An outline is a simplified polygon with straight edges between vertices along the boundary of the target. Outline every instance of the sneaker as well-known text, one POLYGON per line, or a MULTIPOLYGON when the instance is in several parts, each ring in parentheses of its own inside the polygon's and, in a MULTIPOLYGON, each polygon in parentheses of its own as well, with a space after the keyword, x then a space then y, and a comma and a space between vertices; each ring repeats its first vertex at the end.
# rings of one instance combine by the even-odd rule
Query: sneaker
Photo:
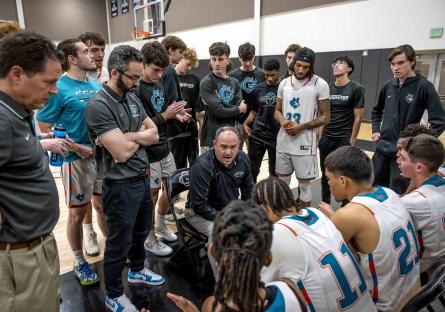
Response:
POLYGON ((158 234, 161 239, 168 242, 174 242, 177 240, 177 236, 173 233, 165 226, 159 226, 161 227, 155 226, 155 233, 158 234))
POLYGON ((128 273, 128 283, 142 283, 148 285, 154 285, 154 286, 163 284, 164 282, 164 278, 160 275, 157 274, 145 267, 140 271, 136 272, 132 272, 129 268, 128 273))
POLYGON ((165 215, 165 216, 164 220, 166 224, 172 224, 176 223, 174 221, 173 214, 170 213, 170 214, 165 215))
POLYGON ((78 265, 74 265, 73 270, 75 277, 79 280, 80 284, 85 286, 94 284, 98 282, 99 282, 99 278, 96 272, 94 272, 94 271, 89 263, 85 261, 81 261, 78 265))
POLYGON ((153 241, 148 238, 147 238, 144 244, 145 250, 152 253, 157 256, 167 256, 173 253, 173 249, 163 243, 157 238, 156 237, 153 241))
POLYGON ((184 214, 184 210, 185 212, 184 208, 174 206, 175 213, 178 215, 180 215, 184 214))
POLYGON ((99 254, 99 248, 97 242, 97 236, 96 232, 92 231, 87 231, 89 232, 84 232, 84 247, 86 255, 91 256, 98 256, 99 254))
POLYGON ((122 296, 115 298, 110 298, 106 296, 105 301, 106 308, 113 312, 136 312, 138 311, 127 296, 124 293, 122 296))

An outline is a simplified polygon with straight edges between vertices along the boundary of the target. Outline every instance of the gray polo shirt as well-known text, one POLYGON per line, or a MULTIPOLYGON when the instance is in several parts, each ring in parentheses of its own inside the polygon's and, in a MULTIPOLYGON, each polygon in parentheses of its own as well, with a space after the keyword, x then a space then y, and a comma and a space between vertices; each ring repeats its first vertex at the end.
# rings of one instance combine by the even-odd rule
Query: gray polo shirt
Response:
POLYGON ((33 122, 33 114, 17 103, 4 93, 0 91, 0 208, 6 220, 0 233, 0 242, 7 243, 25 243, 43 235, 51 233, 59 218, 59 204, 58 193, 55 182, 49 168, 48 160, 35 133, 33 122))
MULTIPOLYGON (((124 98, 120 97, 110 88, 104 84, 100 92, 89 100, 86 110, 86 119, 91 139, 94 142, 103 135, 120 128, 123 133, 130 132, 138 132, 141 127, 144 120, 148 117, 140 101, 137 96, 131 93, 127 93, 124 98)), ((104 167, 101 171, 104 179, 115 180, 123 179, 147 174, 149 166, 148 158, 144 147, 140 146, 138 150, 124 163, 120 163, 116 162, 110 153, 104 148, 101 162, 104 167)))

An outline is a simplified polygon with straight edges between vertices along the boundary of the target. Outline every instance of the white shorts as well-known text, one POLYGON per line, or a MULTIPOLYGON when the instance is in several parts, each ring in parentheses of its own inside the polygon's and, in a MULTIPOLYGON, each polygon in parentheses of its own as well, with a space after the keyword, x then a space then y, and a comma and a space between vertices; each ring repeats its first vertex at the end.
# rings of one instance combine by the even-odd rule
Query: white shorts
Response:
POLYGON ((94 159, 79 159, 71 162, 64 162, 62 166, 62 180, 65 191, 66 205, 67 203, 68 208, 73 208, 84 205, 91 201, 95 184, 97 172, 94 159))
POLYGON ((318 163, 316 155, 293 155, 286 153, 276 151, 276 166, 275 171, 278 176, 290 176, 294 172, 297 179, 302 180, 310 180, 314 179, 318 177, 318 163))
POLYGON ((176 167, 175 163, 174 158, 171 151, 165 158, 157 162, 150 163, 150 186, 151 190, 159 190, 161 187, 161 178, 166 178, 175 171, 176 171, 176 167))

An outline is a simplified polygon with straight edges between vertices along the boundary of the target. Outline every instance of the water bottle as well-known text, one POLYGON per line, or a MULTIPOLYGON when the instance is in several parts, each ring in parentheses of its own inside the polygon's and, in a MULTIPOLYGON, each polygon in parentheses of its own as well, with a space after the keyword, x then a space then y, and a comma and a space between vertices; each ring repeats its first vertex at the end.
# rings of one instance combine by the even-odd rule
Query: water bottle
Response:
MULTIPOLYGON (((50 164, 53 166, 62 166, 63 160, 63 155, 56 153, 51 153, 50 160, 50 164)), ((65 139, 66 137, 66 129, 60 126, 55 126, 53 134, 54 134, 54 138, 60 138, 65 139)))

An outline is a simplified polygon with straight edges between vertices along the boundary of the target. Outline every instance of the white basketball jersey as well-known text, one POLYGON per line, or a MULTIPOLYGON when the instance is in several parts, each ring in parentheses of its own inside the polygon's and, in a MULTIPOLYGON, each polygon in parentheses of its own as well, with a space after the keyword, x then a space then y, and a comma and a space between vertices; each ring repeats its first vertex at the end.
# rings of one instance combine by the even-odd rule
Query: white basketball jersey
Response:
POLYGON ((445 165, 441 165, 439 168, 438 172, 440 176, 445 177, 445 165))
POLYGON ((369 293, 366 282, 357 262, 354 258, 352 253, 345 243, 341 234, 330 220, 324 214, 313 208, 302 209, 302 215, 285 217, 276 223, 289 228, 302 243, 308 263, 306 272, 300 279, 298 285, 308 304, 308 311, 377 311, 369 293))
POLYGON ((398 195, 390 189, 378 187, 376 191, 372 193, 356 195, 351 201, 351 203, 356 203, 366 207, 374 214, 380 229, 380 238, 376 249, 370 254, 361 254, 360 266, 365 276, 368 286, 372 292, 372 297, 379 311, 393 311, 399 305, 418 283, 420 274, 419 268, 418 245, 415 230, 409 214, 398 195))
POLYGON ((266 284, 266 287, 275 286, 277 289, 276 295, 274 301, 270 305, 264 312, 300 312, 301 310, 300 304, 294 293, 285 282, 277 281, 266 284))
POLYGON ((445 178, 436 175, 426 180, 419 188, 401 198, 410 213, 416 230, 417 230, 420 251, 421 265, 421 272, 425 272, 435 263, 441 261, 445 261, 445 178))
MULTIPOLYGON (((282 99, 282 113, 285 119, 293 121, 300 125, 312 121, 318 117, 318 100, 329 99, 329 85, 321 78, 315 75, 309 80, 299 80, 292 76, 285 79, 280 83, 277 96, 278 98, 282 99)), ((294 155, 316 155, 317 151, 317 143, 316 141, 317 129, 309 129, 301 131, 298 135, 294 136, 287 135, 281 127, 277 137, 277 151, 294 155)))

